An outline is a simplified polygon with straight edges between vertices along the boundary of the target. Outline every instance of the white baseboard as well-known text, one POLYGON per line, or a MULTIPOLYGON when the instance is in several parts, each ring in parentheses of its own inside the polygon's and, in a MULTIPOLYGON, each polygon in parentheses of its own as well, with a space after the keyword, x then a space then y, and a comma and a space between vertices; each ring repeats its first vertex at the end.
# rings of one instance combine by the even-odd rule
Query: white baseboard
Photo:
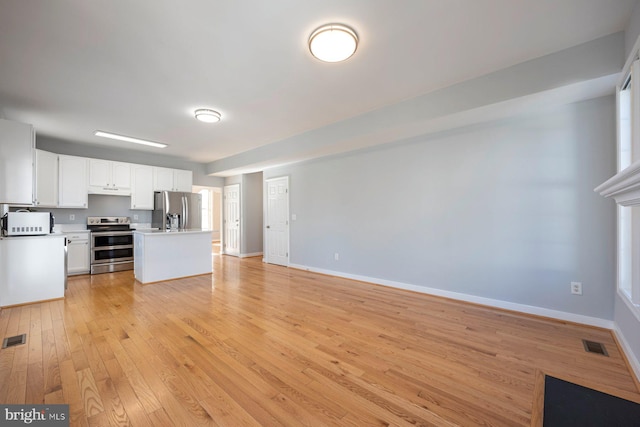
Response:
POLYGON ((239 254, 238 257, 241 258, 253 257, 262 256, 263 254, 263 252, 257 252, 253 253, 239 254))
POLYGON ((640 362, 635 356, 622 331, 618 327, 615 323, 613 331, 622 349, 626 356, 630 366, 639 382, 640 382, 640 362))
MULTIPOLYGON (((493 299, 439 289, 414 285, 370 277, 350 274, 336 271, 322 269, 295 264, 290 264, 291 268, 304 270, 371 283, 432 295, 473 303, 540 316, 566 321, 615 330, 615 321, 604 319, 533 306, 493 299)), ((629 353, 626 348, 625 353, 629 353)))

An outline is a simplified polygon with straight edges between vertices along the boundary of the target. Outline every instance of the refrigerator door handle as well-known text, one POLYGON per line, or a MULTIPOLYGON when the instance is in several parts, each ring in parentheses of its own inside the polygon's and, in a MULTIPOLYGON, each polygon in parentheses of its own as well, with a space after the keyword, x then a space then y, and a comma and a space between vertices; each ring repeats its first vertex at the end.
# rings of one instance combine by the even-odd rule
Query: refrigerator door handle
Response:
POLYGON ((164 212, 163 213, 165 217, 166 219, 166 217, 169 212, 169 193, 166 191, 165 190, 162 194, 165 200, 164 201, 163 207, 164 212))
POLYGON ((191 225, 187 222, 189 222, 189 200, 187 199, 187 195, 183 195, 182 199, 183 205, 183 219, 182 228, 185 229, 190 227, 191 225))

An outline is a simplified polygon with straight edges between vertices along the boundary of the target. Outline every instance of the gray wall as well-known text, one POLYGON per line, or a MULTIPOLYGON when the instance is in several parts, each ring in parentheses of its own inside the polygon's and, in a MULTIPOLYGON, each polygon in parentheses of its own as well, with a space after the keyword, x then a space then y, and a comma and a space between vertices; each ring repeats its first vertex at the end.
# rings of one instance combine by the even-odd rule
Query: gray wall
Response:
POLYGON ((615 173, 615 117, 614 98, 610 96, 585 102, 563 106, 544 113, 475 126, 385 146, 379 149, 267 170, 264 179, 285 175, 290 175, 290 212, 297 215, 297 220, 291 222, 291 263, 310 267, 462 293, 607 319, 613 318, 615 268, 615 204, 594 193, 593 188, 615 173), (582 281, 584 296, 570 296, 570 281, 582 281), (334 252, 341 254, 339 262, 333 259, 334 252))
POLYGON ((636 1, 634 8, 630 17, 630 20, 625 31, 625 60, 631 53, 631 51, 636 41, 640 35, 640 2, 636 1))
POLYGON ((241 254, 254 254, 263 252, 263 172, 247 174, 243 174, 242 191, 242 198, 243 226, 241 254))

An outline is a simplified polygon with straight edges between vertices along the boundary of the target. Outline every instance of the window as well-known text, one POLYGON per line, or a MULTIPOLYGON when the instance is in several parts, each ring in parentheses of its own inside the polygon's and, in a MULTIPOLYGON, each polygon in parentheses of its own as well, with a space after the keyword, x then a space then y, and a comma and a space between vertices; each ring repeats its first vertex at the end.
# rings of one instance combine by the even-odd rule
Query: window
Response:
MULTIPOLYGON (((617 153, 617 171, 620 172, 628 167, 635 161, 640 160, 640 83, 640 61, 636 59, 631 65, 629 71, 618 90, 617 105, 618 138, 617 153)), ((640 261, 634 263, 634 259, 640 260, 640 207, 617 205, 617 279, 619 292, 634 304, 640 304, 640 261)))
MULTIPOLYGON (((618 223, 617 227, 618 237, 617 241, 618 285, 619 290, 630 298, 632 287, 632 241, 631 236, 632 228, 632 217, 631 213, 632 207, 627 207, 618 205, 617 210, 617 215, 618 223)), ((618 94, 618 138, 617 161, 617 172, 619 172, 627 167, 631 164, 631 90, 632 85, 631 74, 629 74, 618 94)))

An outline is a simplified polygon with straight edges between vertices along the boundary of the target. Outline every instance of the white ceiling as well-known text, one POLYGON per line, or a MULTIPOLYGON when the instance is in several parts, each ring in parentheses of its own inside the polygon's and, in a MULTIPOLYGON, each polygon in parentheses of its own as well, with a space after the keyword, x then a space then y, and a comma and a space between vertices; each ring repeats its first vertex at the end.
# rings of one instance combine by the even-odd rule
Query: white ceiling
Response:
POLYGON ((625 29, 635 0, 237 0, 90 0, 0 0, 0 117, 34 124, 39 135, 82 143, 158 152, 202 163, 212 162, 390 105, 625 29), (318 26, 332 21, 351 25, 361 37, 357 53, 345 63, 325 64, 311 57, 306 44, 309 34, 318 26), (144 148, 92 136, 97 129, 170 144, 167 149, 144 148), (224 119, 218 124, 197 123, 191 112, 200 106, 220 110, 224 119))

